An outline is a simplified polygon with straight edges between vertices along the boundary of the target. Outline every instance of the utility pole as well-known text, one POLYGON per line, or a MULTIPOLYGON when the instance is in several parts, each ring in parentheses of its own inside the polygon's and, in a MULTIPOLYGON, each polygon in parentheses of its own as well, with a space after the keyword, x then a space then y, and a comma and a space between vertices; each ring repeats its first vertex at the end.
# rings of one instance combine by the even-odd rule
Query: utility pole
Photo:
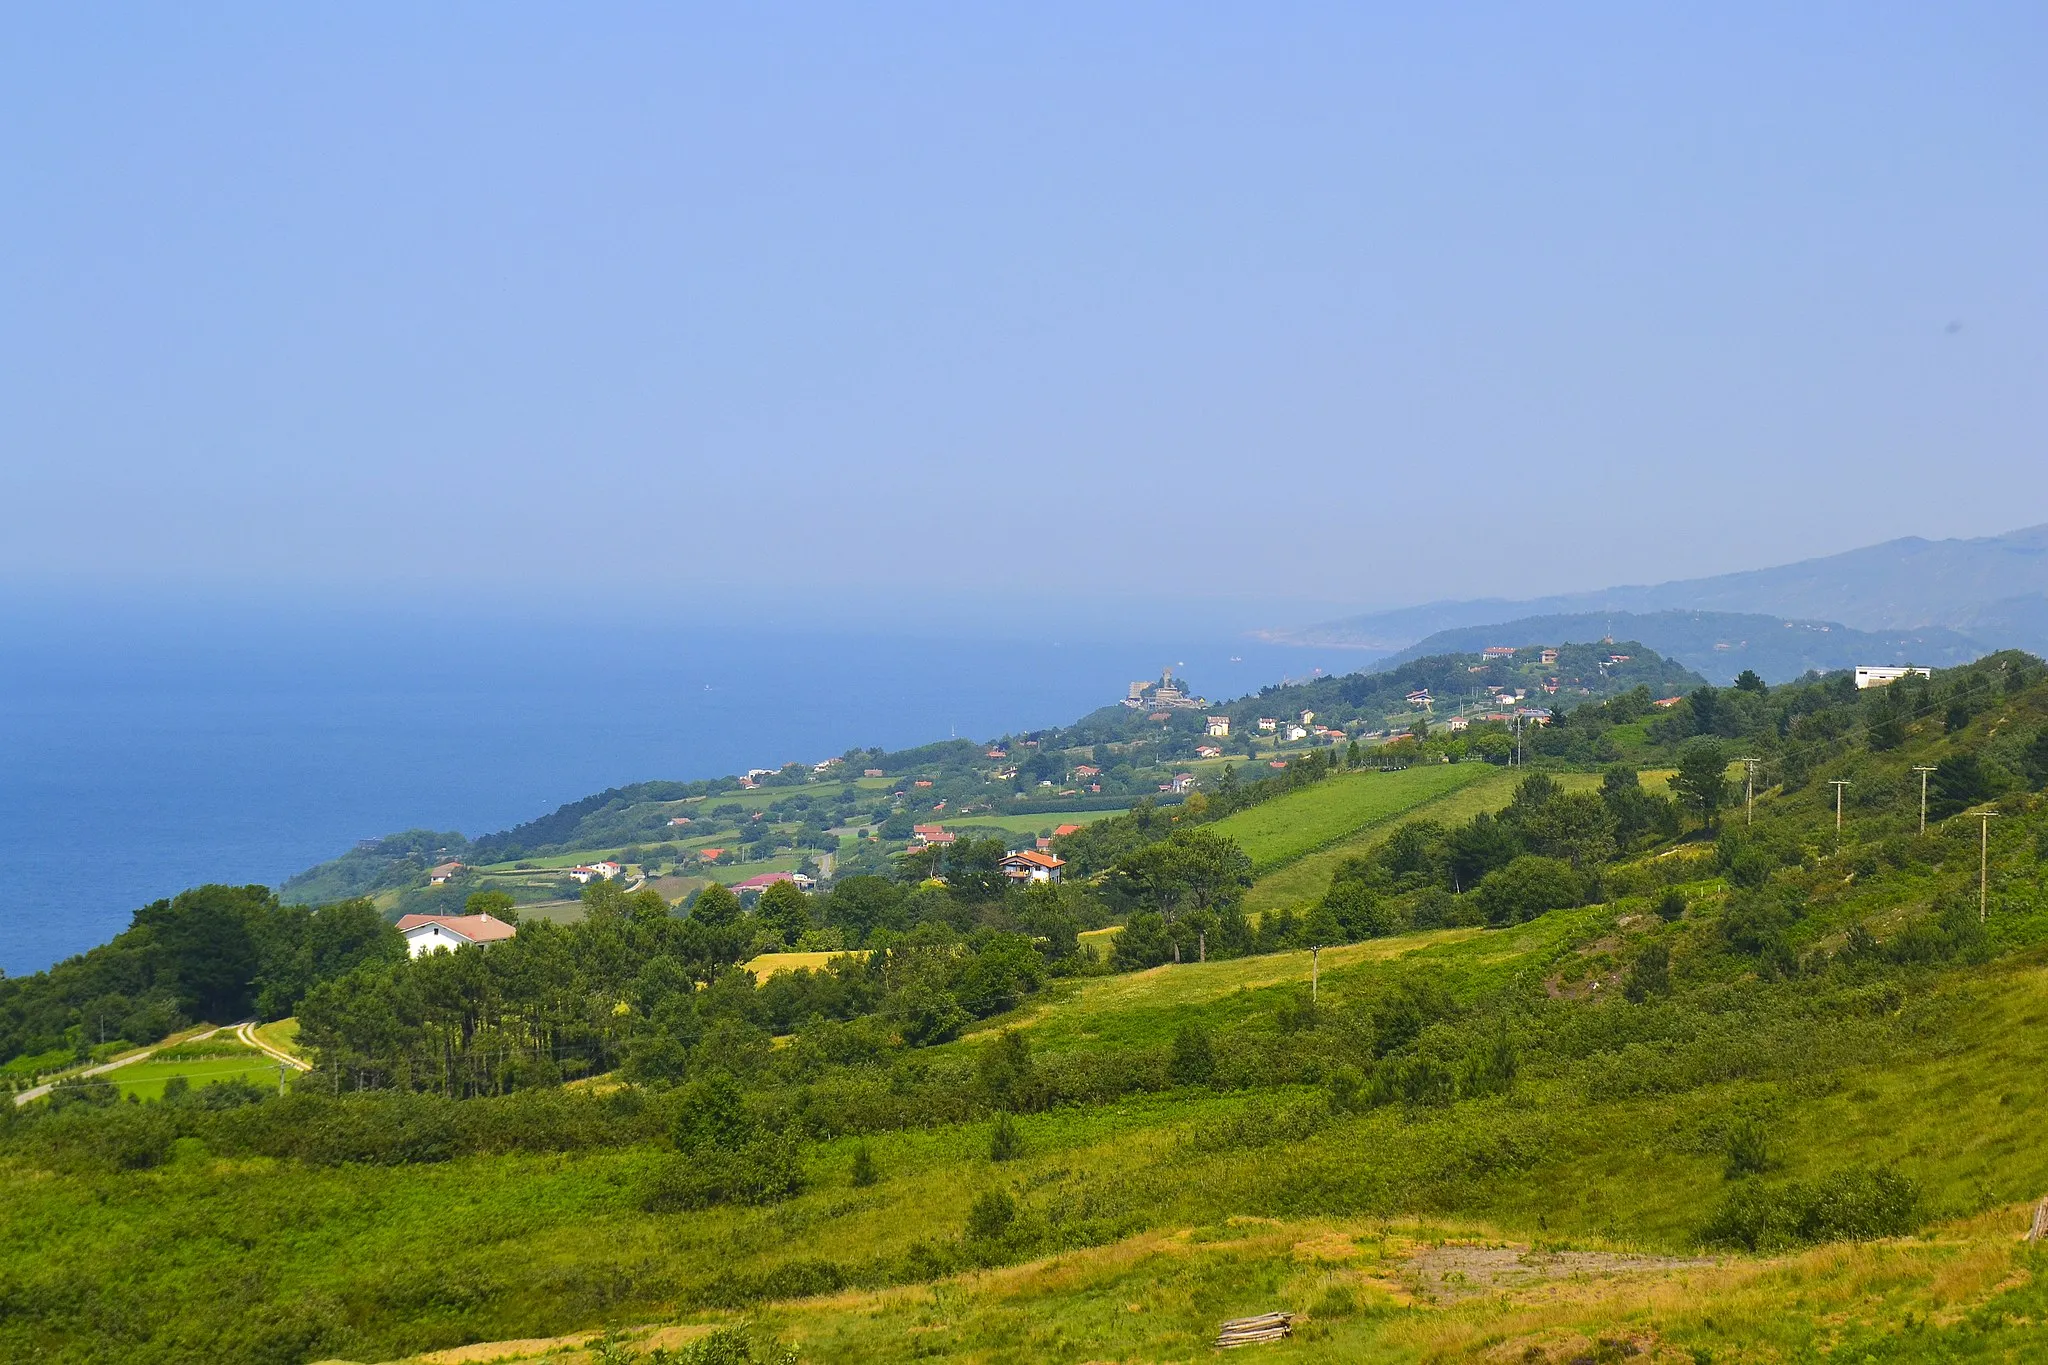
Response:
POLYGON ((287 1064, 281 1059, 278 1063, 278 1084, 280 1097, 284 1096, 286 1092, 287 1064))
POLYGON ((1980 812, 1980 924, 1986 921, 1988 906, 1988 828, 1991 812, 1980 812))
POLYGON ((1746 756, 1738 760, 1745 765, 1746 807, 1745 825, 1753 824, 1754 778, 1757 764, 1760 760, 1754 757, 1746 756))
POLYGON ((1920 774, 1921 780, 1919 833, 1924 835, 1926 827, 1928 777, 1936 768, 1926 765, 1915 765, 1912 770, 1920 774))
POLYGON ((1842 826, 1843 798, 1843 789, 1851 783, 1846 779, 1830 779, 1830 784, 1836 786, 1836 794, 1835 831, 1839 836, 1842 826))
POLYGON ((1316 945, 1311 948, 1312 958, 1312 1006, 1319 1000, 1319 961, 1320 945, 1316 945))

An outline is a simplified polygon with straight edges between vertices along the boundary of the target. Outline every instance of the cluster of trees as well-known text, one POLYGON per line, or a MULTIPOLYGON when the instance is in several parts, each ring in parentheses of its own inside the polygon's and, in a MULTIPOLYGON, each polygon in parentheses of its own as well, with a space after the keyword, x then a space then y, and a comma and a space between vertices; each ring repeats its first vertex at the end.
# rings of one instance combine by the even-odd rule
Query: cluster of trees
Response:
POLYGON ((292 1013, 309 989, 367 963, 389 962, 404 956, 403 942, 368 901, 348 901, 315 910, 282 904, 266 887, 205 886, 145 906, 136 913, 129 928, 108 943, 33 976, 0 979, 0 1060, 66 1051, 83 1058, 96 1048, 153 1042, 197 1020, 225 1022, 257 1013, 276 1018, 292 1013))
POLYGON ((853 1053, 947 1041, 971 1020, 1010 1009, 1056 974, 1084 970, 1075 898, 1048 884, 1016 889, 996 871, 991 878, 952 874, 944 885, 857 875, 814 897, 785 882, 774 884, 749 909, 724 886, 707 887, 680 917, 658 893, 593 882, 584 892, 586 917, 573 926, 534 921, 490 949, 371 964, 314 988, 299 1007, 302 1043, 315 1053, 320 1080, 337 1089, 425 1089, 456 1096, 497 1094, 620 1067, 633 1078, 675 1083, 705 1070, 747 1073, 765 1063, 772 1037, 822 1022, 861 1026, 827 1034, 826 1050, 853 1053), (793 945, 852 949, 824 970, 776 973, 759 982, 739 962, 793 945))

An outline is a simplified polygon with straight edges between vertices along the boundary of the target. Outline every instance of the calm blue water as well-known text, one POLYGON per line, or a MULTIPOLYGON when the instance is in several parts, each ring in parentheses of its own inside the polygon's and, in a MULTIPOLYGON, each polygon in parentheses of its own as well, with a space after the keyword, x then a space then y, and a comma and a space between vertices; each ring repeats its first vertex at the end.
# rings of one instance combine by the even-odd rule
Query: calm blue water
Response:
POLYGON ((799 628, 690 630, 579 624, 575 617, 448 626, 410 619, 5 608, 0 623, 0 970, 21 975, 106 940, 145 902, 206 881, 275 883, 366 838, 418 825, 474 835, 509 826, 611 785, 656 778, 689 779, 830 756, 858 743, 900 747, 957 734, 977 738, 1067 721, 1121 696, 1126 682, 1173 663, 1210 697, 1233 696, 1314 666, 1357 668, 1357 657, 1264 647, 1229 635, 1158 631, 1161 638, 1083 641, 821 634, 799 628))

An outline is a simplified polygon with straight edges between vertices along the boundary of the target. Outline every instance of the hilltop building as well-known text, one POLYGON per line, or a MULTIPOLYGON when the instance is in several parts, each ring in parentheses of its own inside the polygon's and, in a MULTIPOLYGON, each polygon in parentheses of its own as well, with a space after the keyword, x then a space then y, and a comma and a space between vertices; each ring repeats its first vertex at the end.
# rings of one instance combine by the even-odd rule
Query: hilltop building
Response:
POLYGON ((1156 711, 1200 708, 1209 704, 1205 699, 1191 695, 1173 678, 1172 669, 1163 669, 1158 682, 1134 681, 1129 684, 1126 697, 1120 703, 1133 709, 1151 708, 1156 711))
POLYGON ((1931 669, 1913 666, 1898 667, 1886 666, 1858 666, 1855 670, 1855 684, 1858 689, 1886 686, 1899 679, 1911 675, 1931 678, 1931 669))

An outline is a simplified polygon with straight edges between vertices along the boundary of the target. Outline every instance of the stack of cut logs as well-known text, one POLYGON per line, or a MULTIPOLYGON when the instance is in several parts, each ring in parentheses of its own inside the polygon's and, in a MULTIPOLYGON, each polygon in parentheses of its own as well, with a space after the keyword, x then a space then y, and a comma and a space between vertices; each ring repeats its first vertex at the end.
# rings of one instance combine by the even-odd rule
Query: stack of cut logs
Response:
POLYGON ((1275 1312, 1254 1317, 1225 1321, 1214 1344, 1220 1348, 1230 1348, 1280 1340, 1291 1336, 1292 1315, 1284 1312, 1275 1312))

